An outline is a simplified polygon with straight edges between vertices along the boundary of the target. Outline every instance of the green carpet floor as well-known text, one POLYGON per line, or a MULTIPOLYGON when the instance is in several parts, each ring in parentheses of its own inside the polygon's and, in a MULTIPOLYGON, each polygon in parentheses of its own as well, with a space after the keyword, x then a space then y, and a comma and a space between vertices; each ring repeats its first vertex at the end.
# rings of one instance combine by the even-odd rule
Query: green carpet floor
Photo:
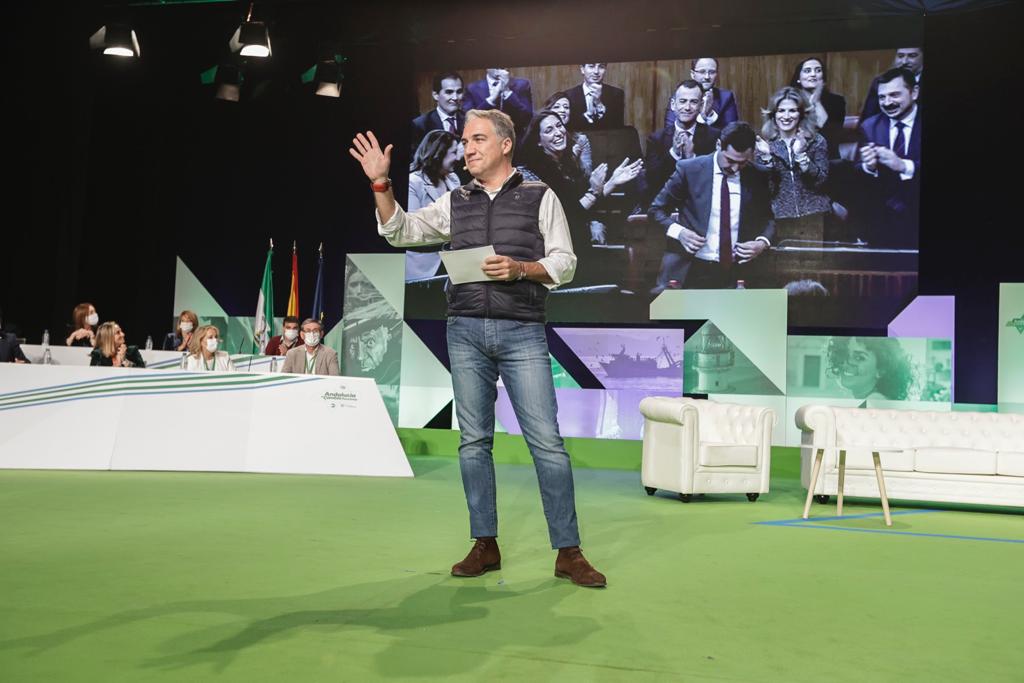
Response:
MULTIPOLYGON (((610 579, 607 590, 586 590, 556 579, 532 467, 507 464, 498 467, 503 570, 477 579, 452 579, 447 570, 470 546, 457 460, 444 457, 413 457, 416 479, 157 473, 0 471, 0 681, 371 681, 375 680, 812 681, 1021 681, 1024 677, 1021 612, 1024 601, 1024 516, 1018 512, 895 507, 894 533, 885 533, 876 501, 850 502, 847 519, 800 524, 764 524, 799 518, 803 502, 792 454, 774 459, 772 492, 753 505, 741 496, 707 496, 686 505, 667 495, 644 496, 636 472, 582 469, 575 474, 584 551, 610 579)), ((814 506, 818 519, 834 515, 834 506, 814 506)))

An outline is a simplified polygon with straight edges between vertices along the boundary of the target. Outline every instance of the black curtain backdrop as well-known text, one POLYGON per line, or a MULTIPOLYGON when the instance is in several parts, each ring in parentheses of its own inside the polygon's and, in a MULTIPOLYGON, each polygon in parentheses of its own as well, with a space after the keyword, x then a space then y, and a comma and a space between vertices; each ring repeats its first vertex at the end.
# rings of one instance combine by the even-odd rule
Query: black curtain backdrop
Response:
MULTIPOLYGON (((218 102, 199 74, 227 57, 227 40, 245 13, 244 3, 133 5, 122 3, 32 3, 6 9, 4 32, 8 179, 4 184, 4 226, 0 240, 0 303, 5 324, 37 343, 44 327, 61 340, 76 302, 95 302, 102 318, 120 321, 132 343, 159 342, 172 320, 175 257, 179 254, 231 315, 253 315, 269 238, 275 239, 275 311, 285 311, 292 240, 299 243, 302 314, 309 314, 315 275, 315 249, 323 240, 326 252, 328 327, 340 317, 345 254, 390 250, 376 235, 371 192, 348 148, 353 132, 370 128, 395 147, 393 169, 407 168, 408 121, 415 112, 414 71, 434 68, 575 63, 583 54, 605 61, 647 60, 705 53, 731 55, 881 48, 923 42, 926 52, 927 98, 920 269, 921 293, 957 296, 956 401, 972 403, 995 402, 997 283, 1024 280, 1018 212, 1020 114, 1011 104, 1020 86, 1015 42, 1023 14, 1019 2, 684 3, 664 1, 620 3, 580 2, 344 4, 327 2, 257 2, 255 16, 270 25, 274 54, 269 63, 249 69, 241 103, 218 102), (341 99, 315 97, 298 76, 317 61, 319 44, 336 41, 349 59, 341 99), (142 59, 128 63, 89 53, 87 37, 102 24, 129 19, 142 43, 142 59)), ((392 170, 398 196, 405 193, 405 174, 392 170)))

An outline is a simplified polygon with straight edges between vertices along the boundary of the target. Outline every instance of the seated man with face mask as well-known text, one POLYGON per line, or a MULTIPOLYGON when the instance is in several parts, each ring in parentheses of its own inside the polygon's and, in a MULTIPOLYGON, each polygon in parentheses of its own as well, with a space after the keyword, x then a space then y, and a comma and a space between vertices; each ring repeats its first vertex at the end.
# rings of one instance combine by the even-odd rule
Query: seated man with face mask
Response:
POLYGON ((283 327, 282 334, 272 337, 269 341, 263 355, 272 356, 285 356, 291 350, 301 345, 299 338, 300 319, 296 316, 288 316, 284 318, 282 326, 283 327))
POLYGON ((340 375, 340 369, 337 353, 332 349, 321 344, 323 333, 323 327, 321 321, 309 318, 302 322, 300 336, 304 344, 287 352, 281 371, 285 373, 327 375, 340 375))
POLYGON ((209 371, 232 372, 236 369, 227 352, 219 350, 221 343, 218 327, 212 325, 205 325, 200 327, 195 331, 189 344, 190 355, 186 358, 184 369, 190 371, 209 371))

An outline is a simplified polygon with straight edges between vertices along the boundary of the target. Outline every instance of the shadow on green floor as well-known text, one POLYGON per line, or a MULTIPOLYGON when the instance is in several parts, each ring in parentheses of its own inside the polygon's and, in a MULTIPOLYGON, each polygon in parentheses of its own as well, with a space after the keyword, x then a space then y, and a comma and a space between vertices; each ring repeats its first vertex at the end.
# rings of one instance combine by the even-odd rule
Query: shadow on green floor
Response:
POLYGON ((406 578, 349 586, 307 595, 241 600, 202 600, 175 602, 115 614, 106 618, 45 634, 0 642, 0 650, 25 649, 40 655, 80 638, 91 637, 102 631, 135 626, 146 620, 184 620, 199 615, 236 617, 236 621, 189 631, 162 643, 171 653, 141 662, 144 668, 178 671, 202 666, 221 673, 245 650, 296 636, 310 637, 309 631, 374 631, 390 636, 391 644, 376 656, 376 670, 382 676, 438 677, 472 672, 475 661, 482 663, 503 649, 561 647, 579 642, 601 627, 593 618, 558 614, 558 603, 579 589, 553 578, 514 590, 500 585, 480 585, 484 579, 462 579, 433 575, 417 575, 406 578), (501 622, 505 627, 495 640, 496 648, 476 657, 437 656, 436 648, 445 649, 445 642, 457 645, 482 628, 476 623, 489 618, 501 602, 501 622), (551 640, 549 629, 553 626, 561 636, 557 643, 551 640), (424 630, 430 633, 435 646, 424 643, 424 630), (545 629, 534 629, 529 626, 539 621, 547 625, 545 629), (410 648, 423 656, 409 658, 410 648))

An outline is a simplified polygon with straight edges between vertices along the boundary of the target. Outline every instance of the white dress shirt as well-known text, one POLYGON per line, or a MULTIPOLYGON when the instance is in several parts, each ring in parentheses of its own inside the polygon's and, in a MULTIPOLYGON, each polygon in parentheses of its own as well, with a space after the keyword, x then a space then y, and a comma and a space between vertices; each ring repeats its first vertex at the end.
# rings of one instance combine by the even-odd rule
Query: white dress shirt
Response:
MULTIPOLYGON (((713 179, 711 211, 707 228, 705 245, 695 253, 695 257, 708 261, 719 261, 719 226, 721 214, 721 202, 720 197, 722 180, 725 176, 720 167, 718 161, 719 152, 715 152, 713 159, 713 179)), ((728 178, 728 183, 730 198, 730 223, 733 245, 737 245, 739 229, 741 189, 739 173, 728 178)), ((678 223, 674 223, 667 229, 667 235, 672 238, 678 240, 684 226, 678 223)))
POLYGON ((716 152, 713 158, 713 180, 711 210, 706 235, 706 241, 703 247, 695 253, 695 257, 706 261, 719 262, 720 223, 721 213, 721 183, 727 178, 729 194, 729 211, 731 238, 731 243, 734 247, 738 242, 740 219, 741 188, 740 177, 738 173, 727 177, 719 166, 718 159, 720 152, 716 152))
MULTIPOLYGON (((675 123, 675 127, 676 131, 688 133, 691 143, 693 141, 696 130, 696 121, 689 127, 682 126, 677 119, 675 123)), ((671 145, 669 150, 672 157, 678 161, 683 158, 676 153, 675 145, 671 145)), ((692 150, 692 143, 691 148, 692 150)))
MULTIPOLYGON (((393 246, 402 247, 443 243, 451 240, 451 192, 447 192, 433 203, 414 212, 405 212, 397 202, 394 215, 385 223, 381 223, 379 211, 376 214, 379 234, 393 246)), ((549 187, 542 198, 539 209, 539 230, 544 240, 545 256, 538 260, 550 277, 553 284, 543 283, 550 289, 571 281, 575 272, 577 259, 573 251, 569 228, 564 211, 554 192, 549 187)), ((500 189, 486 192, 492 201, 500 189)))
MULTIPOLYGON (((903 130, 905 146, 903 150, 893 150, 902 157, 905 156, 909 150, 912 131, 915 122, 917 110, 916 103, 907 114, 900 120, 905 126, 903 130)), ((914 177, 915 170, 915 163, 909 159, 904 159, 906 168, 900 175, 901 180, 908 180, 914 177)), ((889 138, 889 146, 891 150, 898 134, 898 128, 895 121, 890 119, 889 138)))
POLYGON ((456 135, 459 133, 449 130, 448 119, 453 118, 454 119, 453 123, 457 132, 458 123, 458 118, 457 113, 449 114, 441 109, 440 107, 436 107, 436 111, 442 123, 442 130, 450 132, 456 135))
POLYGON ((584 117, 593 124, 603 118, 606 108, 601 99, 603 84, 584 83, 583 86, 586 102, 586 111, 584 117))

